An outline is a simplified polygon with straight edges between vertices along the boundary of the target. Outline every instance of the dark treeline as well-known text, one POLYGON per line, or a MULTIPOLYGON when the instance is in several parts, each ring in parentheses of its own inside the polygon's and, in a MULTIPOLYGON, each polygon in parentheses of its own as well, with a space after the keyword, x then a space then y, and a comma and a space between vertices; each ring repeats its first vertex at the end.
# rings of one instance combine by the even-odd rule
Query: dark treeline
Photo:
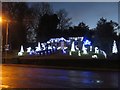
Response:
MULTIPOLYGON (((77 26, 71 26, 72 22, 71 21, 72 18, 68 17, 68 14, 66 10, 65 9, 61 9, 55 12, 49 3, 41 3, 43 2, 35 3, 16 2, 3 2, 2 5, 2 13, 4 17, 10 19, 11 21, 9 24, 9 43, 12 49, 17 49, 21 46, 19 45, 33 44, 39 42, 44 42, 50 39, 50 38, 63 37, 67 39, 69 37, 85 37, 87 38, 93 42, 93 45, 97 46, 103 50, 105 50, 107 54, 111 54, 112 48, 113 40, 116 40, 117 41, 118 51, 120 51, 119 49, 120 47, 120 35, 117 35, 115 31, 119 29, 119 27, 117 23, 111 20, 112 21, 107 21, 107 19, 101 18, 98 21, 97 25, 94 29, 90 29, 88 25, 87 26, 84 22, 80 22, 77 26)), ((3 30, 3 47, 5 44, 5 30, 3 30)), ((3 29, 5 29, 5 25, 4 24, 3 29)))

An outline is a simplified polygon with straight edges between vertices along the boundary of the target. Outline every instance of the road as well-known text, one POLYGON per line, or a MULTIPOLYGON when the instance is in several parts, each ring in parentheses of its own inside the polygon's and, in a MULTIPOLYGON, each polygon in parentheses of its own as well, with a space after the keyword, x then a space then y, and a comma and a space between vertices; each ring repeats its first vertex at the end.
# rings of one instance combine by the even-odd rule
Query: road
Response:
POLYGON ((22 65, 2 64, 0 67, 2 66, 2 77, 0 79, 2 80, 2 84, 1 87, 4 88, 117 88, 118 86, 118 80, 119 80, 118 76, 118 72, 114 71, 115 72, 111 71, 89 71, 75 70, 71 70, 53 69, 41 68, 36 66, 26 65, 22 65))

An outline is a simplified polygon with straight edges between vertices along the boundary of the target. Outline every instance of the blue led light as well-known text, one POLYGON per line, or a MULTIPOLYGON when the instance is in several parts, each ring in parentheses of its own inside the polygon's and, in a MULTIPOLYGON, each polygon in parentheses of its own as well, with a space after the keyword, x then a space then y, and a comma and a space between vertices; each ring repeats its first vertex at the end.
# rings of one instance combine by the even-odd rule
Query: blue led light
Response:
POLYGON ((91 45, 91 41, 85 38, 84 37, 83 44, 86 45, 91 45))

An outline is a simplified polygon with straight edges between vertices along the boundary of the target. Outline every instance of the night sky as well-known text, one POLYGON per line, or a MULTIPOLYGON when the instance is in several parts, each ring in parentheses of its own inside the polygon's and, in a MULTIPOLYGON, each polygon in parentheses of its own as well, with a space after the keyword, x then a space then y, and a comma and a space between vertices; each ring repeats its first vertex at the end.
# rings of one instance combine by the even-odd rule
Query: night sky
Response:
POLYGON ((90 28, 95 28, 96 26, 97 21, 102 17, 106 18, 108 20, 112 20, 116 22, 118 22, 118 3, 116 2, 52 2, 50 3, 52 7, 55 11, 56 11, 60 9, 64 9, 68 12, 68 16, 72 18, 72 20, 71 20, 73 24, 71 25, 75 26, 73 25, 78 25, 80 21, 81 23, 82 21, 86 23, 90 28))

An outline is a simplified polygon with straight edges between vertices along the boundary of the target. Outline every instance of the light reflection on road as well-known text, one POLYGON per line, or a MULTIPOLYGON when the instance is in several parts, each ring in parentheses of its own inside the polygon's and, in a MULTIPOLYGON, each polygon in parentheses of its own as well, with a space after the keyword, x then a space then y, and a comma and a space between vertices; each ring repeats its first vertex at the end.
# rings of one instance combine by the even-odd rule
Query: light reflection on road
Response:
POLYGON ((50 69, 40 68, 32 67, 25 65, 24 67, 12 65, 2 65, 2 87, 5 88, 45 88, 43 87, 48 88, 82 88, 114 88, 118 87, 118 72, 102 71, 89 71, 71 70, 54 69, 50 69), (9 87, 4 87, 4 86, 8 86, 9 87))

